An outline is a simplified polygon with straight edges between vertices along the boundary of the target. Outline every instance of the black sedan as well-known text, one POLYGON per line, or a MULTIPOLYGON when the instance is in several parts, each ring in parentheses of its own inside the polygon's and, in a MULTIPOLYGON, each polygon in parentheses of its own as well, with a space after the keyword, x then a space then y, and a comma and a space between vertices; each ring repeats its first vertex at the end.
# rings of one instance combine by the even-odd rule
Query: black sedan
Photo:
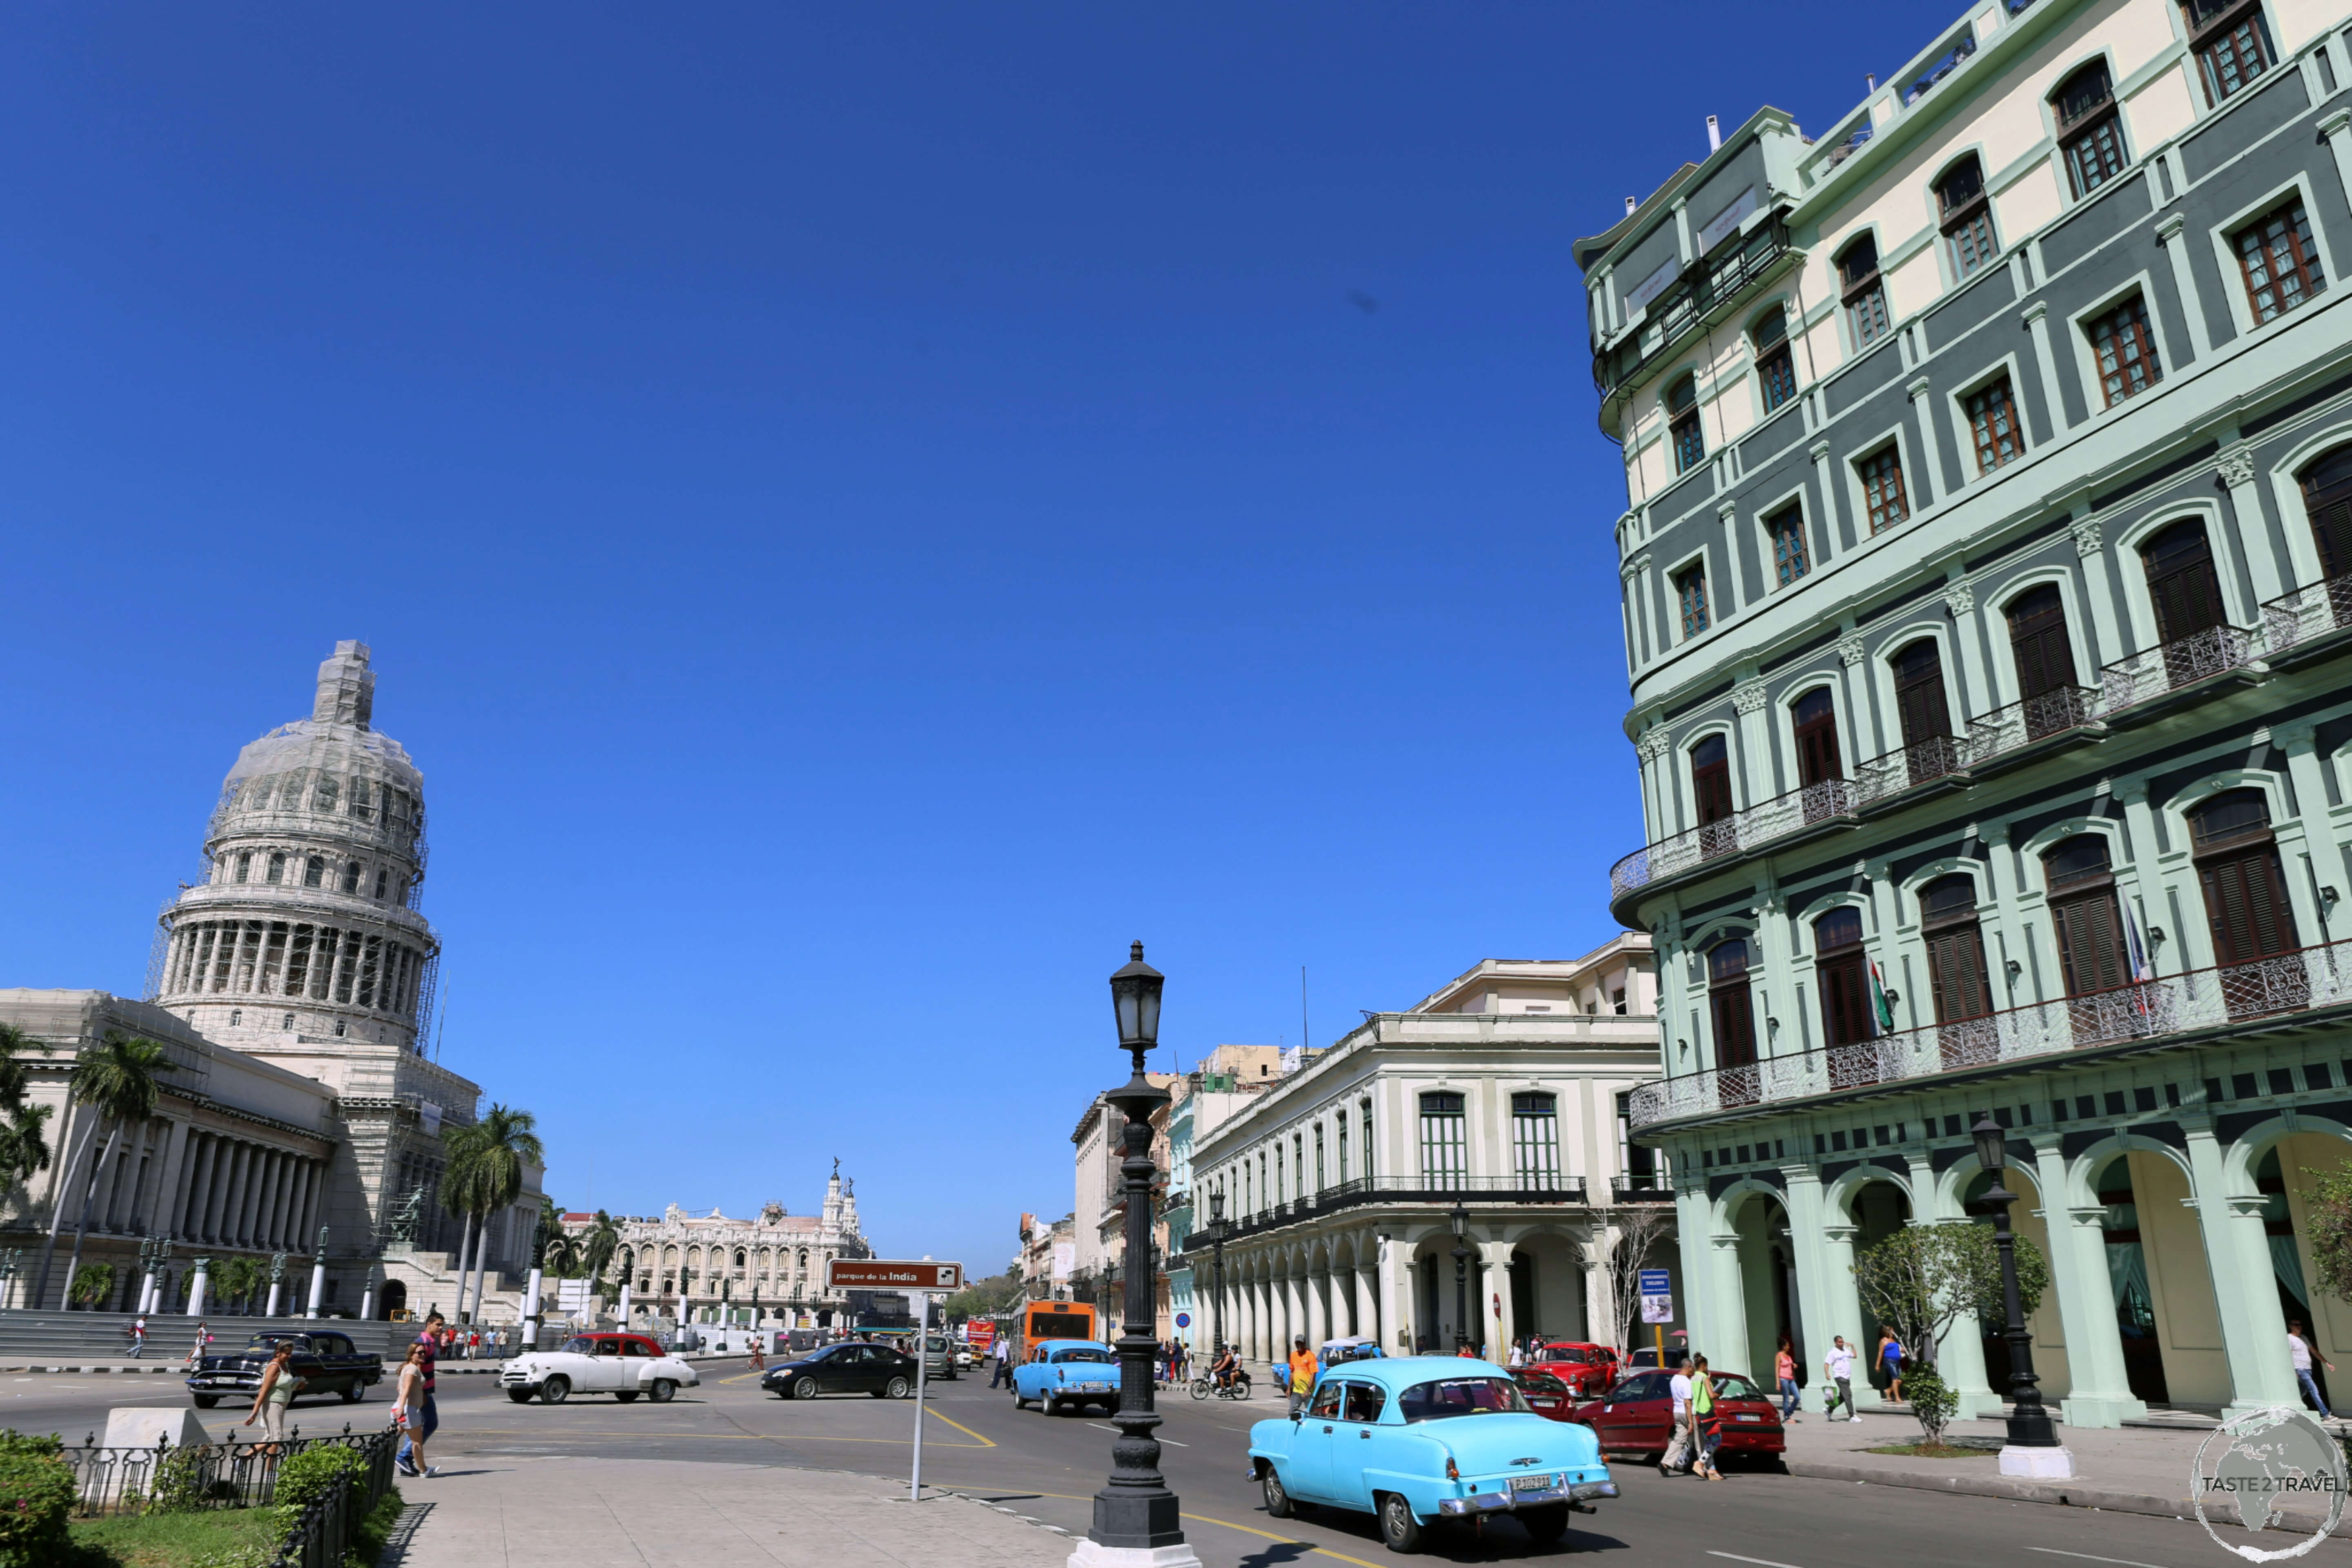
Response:
POLYGON ((908 1398, 916 1387, 917 1365, 913 1358, 886 1345, 858 1342, 828 1345, 768 1370, 760 1385, 783 1398, 813 1399, 823 1394, 867 1394, 876 1398, 908 1398))

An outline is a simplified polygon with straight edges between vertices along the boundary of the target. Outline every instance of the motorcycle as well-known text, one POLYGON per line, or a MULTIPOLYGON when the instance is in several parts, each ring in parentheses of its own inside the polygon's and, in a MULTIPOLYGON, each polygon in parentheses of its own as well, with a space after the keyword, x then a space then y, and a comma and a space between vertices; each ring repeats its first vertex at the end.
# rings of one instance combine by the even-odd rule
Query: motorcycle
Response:
POLYGON ((1228 1384, 1220 1387, 1213 1375, 1204 1373, 1193 1379, 1189 1385, 1192 1398, 1202 1401, 1212 1396, 1233 1400, 1248 1400, 1251 1396, 1250 1375, 1244 1371, 1236 1370, 1228 1384))

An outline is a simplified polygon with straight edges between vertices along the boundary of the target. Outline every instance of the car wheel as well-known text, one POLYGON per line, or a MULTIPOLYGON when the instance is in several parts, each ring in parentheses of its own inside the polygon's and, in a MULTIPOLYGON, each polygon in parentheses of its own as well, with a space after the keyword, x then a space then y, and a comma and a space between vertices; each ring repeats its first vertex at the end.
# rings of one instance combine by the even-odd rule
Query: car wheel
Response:
POLYGON ((793 1386, 793 1396, 802 1400, 812 1400, 818 1396, 820 1390, 817 1381, 813 1377, 804 1377, 793 1386))
POLYGON ((219 1396, 212 1394, 194 1394, 192 1399, 196 1408, 208 1409, 215 1407, 219 1402, 219 1396))
POLYGON ((1561 1540, 1568 1531, 1570 1521, 1569 1508, 1563 1503, 1524 1510, 1517 1515, 1532 1540, 1540 1544, 1552 1544, 1561 1540))
POLYGON ((893 1400, 908 1398, 912 1392, 912 1384, 905 1376, 894 1376, 888 1380, 883 1392, 883 1396, 893 1400))
POLYGON ((1270 1461, 1265 1467, 1261 1477, 1265 1512, 1272 1518, 1280 1519, 1293 1517, 1296 1510, 1294 1503, 1283 1484, 1276 1467, 1270 1461))
POLYGON ((622 1403, 631 1403, 635 1401, 638 1396, 638 1391, 630 1390, 628 1391, 617 1391, 615 1394, 616 1400, 622 1403))
POLYGON ((1382 1493, 1380 1500, 1379 1519, 1384 1542, 1391 1551, 1401 1553, 1411 1553, 1419 1552, 1423 1538, 1423 1527, 1414 1516, 1407 1500, 1399 1493, 1382 1493))
POLYGON ((552 1405, 563 1403, 571 1393, 571 1385, 568 1378, 559 1375, 551 1375, 545 1380, 540 1390, 540 1398, 544 1404, 552 1405))
POLYGON ((532 1391, 527 1388, 515 1388, 506 1391, 511 1402, 518 1404, 529 1403, 532 1396, 532 1391))
POLYGON ((1046 1396, 1041 1399, 1041 1413, 1049 1417, 1061 1415, 1064 1405, 1058 1401, 1046 1396))
POLYGON ((673 1398, 677 1385, 675 1381, 667 1379, 656 1379, 652 1382, 646 1392, 653 1403, 667 1403, 673 1398))
POLYGON ((365 1384, 354 1379, 345 1386, 341 1392, 341 1396, 346 1403, 356 1403, 364 1399, 365 1384))

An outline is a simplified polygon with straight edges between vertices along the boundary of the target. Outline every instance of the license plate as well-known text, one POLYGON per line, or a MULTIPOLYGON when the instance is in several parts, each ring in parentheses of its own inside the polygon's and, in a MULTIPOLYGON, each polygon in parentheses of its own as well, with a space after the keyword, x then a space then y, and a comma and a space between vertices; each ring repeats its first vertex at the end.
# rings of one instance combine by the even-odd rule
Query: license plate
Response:
POLYGON ((1511 1489, 1515 1491, 1537 1491, 1553 1489, 1557 1477, 1547 1475, 1521 1476, 1511 1478, 1511 1489))
POLYGON ((1761 1415, 1754 1414, 1738 1414, 1735 1418, 1739 1422, 1753 1423, 1759 1423, 1762 1419, 1761 1415))

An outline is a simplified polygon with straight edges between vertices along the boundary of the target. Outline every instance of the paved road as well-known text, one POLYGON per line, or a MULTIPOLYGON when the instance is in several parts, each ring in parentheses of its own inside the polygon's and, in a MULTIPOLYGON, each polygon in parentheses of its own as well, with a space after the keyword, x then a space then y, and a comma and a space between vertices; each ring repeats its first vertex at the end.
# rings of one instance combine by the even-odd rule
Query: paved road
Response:
MULTIPOLYGON (((1552 1548, 1537 1548, 1509 1522, 1432 1532, 1433 1560, 1485 1563, 1605 1550, 1615 1563, 1712 1568, 1984 1568, 1994 1563, 2058 1567, 2219 1568, 2232 1562, 2193 1523, 1744 1472, 1716 1485, 1622 1464, 1613 1468, 1626 1494, 1552 1548)), ((665 1406, 583 1396, 560 1406, 510 1404, 487 1378, 444 1377, 434 1459, 453 1471, 471 1459, 640 1457, 907 1474, 914 1405, 853 1395, 789 1403, 761 1394, 740 1362, 704 1365, 704 1384, 665 1406)), ((1165 1472, 1184 1501, 1187 1533, 1208 1568, 1268 1568, 1313 1562, 1383 1565, 1391 1562, 1368 1516, 1310 1511, 1288 1521, 1268 1519, 1244 1470, 1247 1426, 1278 1410, 1270 1398, 1245 1405, 1162 1399, 1165 1472)), ((1083 1533, 1114 1432, 1098 1417, 1015 1412, 1007 1395, 971 1377, 935 1385, 926 1405, 925 1478, 1083 1533)), ((0 1425, 80 1437, 102 1427, 110 1404, 175 1405, 185 1397, 165 1378, 0 1377, 0 1425)), ((388 1402, 380 1389, 356 1407, 334 1399, 297 1403, 294 1425, 331 1430, 383 1421, 388 1402)), ((2331 1542, 2298 1562, 2352 1568, 2352 1543, 2331 1542)), ((217 1436, 241 1415, 224 1407, 203 1416, 217 1436)))

